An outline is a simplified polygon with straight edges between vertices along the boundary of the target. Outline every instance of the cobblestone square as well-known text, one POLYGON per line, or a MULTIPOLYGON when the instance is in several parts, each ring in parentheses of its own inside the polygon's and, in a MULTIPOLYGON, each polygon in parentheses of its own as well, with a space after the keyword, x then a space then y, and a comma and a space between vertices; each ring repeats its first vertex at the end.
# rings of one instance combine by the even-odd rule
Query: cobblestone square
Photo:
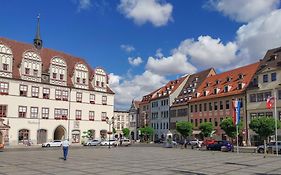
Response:
POLYGON ((22 151, 8 151, 0 152, 0 174, 3 175, 24 175, 43 174, 56 175, 60 174, 75 175, 91 174, 102 175, 127 175, 125 174, 157 175, 161 174, 163 175, 182 174, 186 175, 191 174, 200 174, 198 175, 210 174, 281 174, 281 156, 277 157, 273 155, 268 155, 265 159, 262 154, 240 153, 241 154, 205 151, 186 149, 170 149, 159 147, 122 147, 109 149, 105 147, 88 147, 86 148, 70 148, 68 160, 64 161, 62 158, 62 150, 58 148, 44 149, 37 149, 22 151))

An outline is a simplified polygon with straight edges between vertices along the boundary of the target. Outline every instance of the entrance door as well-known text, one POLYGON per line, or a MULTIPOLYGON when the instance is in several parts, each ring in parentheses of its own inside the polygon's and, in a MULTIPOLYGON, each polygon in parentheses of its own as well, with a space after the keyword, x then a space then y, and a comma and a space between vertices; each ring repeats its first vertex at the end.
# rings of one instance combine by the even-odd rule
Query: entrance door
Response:
POLYGON ((24 143, 28 141, 29 139, 29 130, 25 129, 21 129, 20 131, 19 129, 18 138, 18 143, 24 143))
POLYGON ((54 140, 62 140, 67 138, 65 132, 66 134, 66 131, 64 127, 63 126, 59 126, 55 129, 54 134, 54 138, 53 136, 54 140))
POLYGON ((47 130, 43 129, 41 129, 37 131, 37 144, 41 144, 47 142, 47 130))
POLYGON ((78 130, 73 130, 72 133, 72 143, 79 143, 80 141, 80 131, 78 130))

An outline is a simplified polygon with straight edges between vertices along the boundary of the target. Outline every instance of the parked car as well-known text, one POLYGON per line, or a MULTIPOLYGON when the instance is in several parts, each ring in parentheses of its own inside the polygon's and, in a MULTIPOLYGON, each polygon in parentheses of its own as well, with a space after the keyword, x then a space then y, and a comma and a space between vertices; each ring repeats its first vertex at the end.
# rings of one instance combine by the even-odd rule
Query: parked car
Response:
POLYGON ((121 143, 122 142, 121 146, 122 145, 123 146, 127 146, 131 145, 131 141, 128 139, 123 139, 119 142, 121 143))
MULTIPOLYGON (((267 152, 270 148, 275 154, 276 152, 276 142, 271 142, 269 143, 268 143, 266 147, 267 147, 267 152)), ((257 147, 257 152, 260 153, 264 153, 265 149, 264 150, 264 145, 261 145, 257 147)), ((278 146, 277 144, 278 152, 281 152, 281 141, 277 141, 278 146)))
POLYGON ((194 140, 190 140, 188 143, 189 145, 194 146, 201 147, 201 146, 203 142, 203 141, 196 139, 192 139, 194 140))
POLYGON ((56 140, 48 142, 42 144, 42 147, 58 147, 62 146, 62 141, 60 140, 56 140))
POLYGON ((233 151, 234 148, 232 144, 228 141, 222 140, 223 141, 218 141, 212 144, 207 145, 207 150, 217 150, 221 151, 221 149, 223 146, 226 147, 227 152, 228 151, 233 151))
POLYGON ((217 140, 213 139, 207 139, 203 141, 203 145, 207 146, 208 145, 213 144, 217 142, 217 140))
POLYGON ((0 149, 3 149, 4 148, 4 144, 0 144, 0 149))
POLYGON ((96 146, 100 144, 101 142, 98 140, 89 140, 83 144, 85 145, 83 146, 96 146))
POLYGON ((112 139, 111 140, 107 140, 100 142, 100 145, 103 146, 108 146, 109 144, 113 146, 117 146, 118 144, 116 140, 112 139))

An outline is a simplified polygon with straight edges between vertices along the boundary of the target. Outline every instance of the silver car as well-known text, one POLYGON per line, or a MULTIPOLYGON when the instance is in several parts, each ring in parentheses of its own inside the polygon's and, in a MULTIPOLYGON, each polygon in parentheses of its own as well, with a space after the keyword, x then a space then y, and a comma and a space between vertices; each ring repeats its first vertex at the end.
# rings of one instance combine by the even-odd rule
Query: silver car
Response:
POLYGON ((100 144, 100 141, 98 140, 90 140, 86 142, 85 141, 84 146, 96 146, 100 144))
MULTIPOLYGON (((266 147, 267 147, 267 153, 268 151, 268 150, 272 150, 275 154, 276 152, 276 142, 271 142, 269 143, 268 143, 266 147)), ((257 152, 260 153, 264 153, 265 149, 264 150, 264 145, 261 145, 257 147, 257 152)), ((281 141, 277 141, 277 146, 278 152, 281 152, 281 141)))
POLYGON ((42 144, 42 147, 58 147, 62 146, 62 141, 60 140, 56 140, 48 142, 42 144))

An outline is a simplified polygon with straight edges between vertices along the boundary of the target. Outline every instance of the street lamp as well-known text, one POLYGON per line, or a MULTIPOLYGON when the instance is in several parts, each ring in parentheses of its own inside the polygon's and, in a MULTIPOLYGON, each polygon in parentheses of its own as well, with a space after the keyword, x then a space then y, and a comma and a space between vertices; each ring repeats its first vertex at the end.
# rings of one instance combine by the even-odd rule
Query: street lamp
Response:
POLYGON ((111 129, 111 125, 115 124, 114 123, 114 118, 113 116, 110 120, 107 116, 106 118, 106 122, 109 126, 109 131, 107 133, 109 136, 109 147, 108 147, 110 150, 110 135, 112 134, 111 129))

